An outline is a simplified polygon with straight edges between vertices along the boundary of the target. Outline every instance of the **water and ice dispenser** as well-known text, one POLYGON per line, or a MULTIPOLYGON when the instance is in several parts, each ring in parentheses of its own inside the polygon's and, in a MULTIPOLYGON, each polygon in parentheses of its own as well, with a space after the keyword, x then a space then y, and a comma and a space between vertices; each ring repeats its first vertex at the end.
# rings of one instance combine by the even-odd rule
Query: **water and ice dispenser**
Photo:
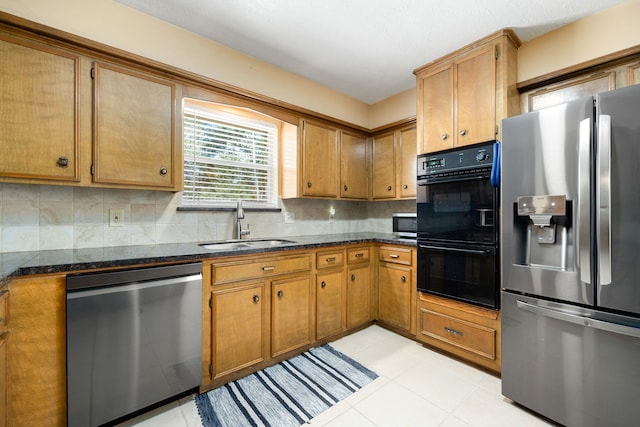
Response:
POLYGON ((571 218, 571 202, 566 200, 566 195, 543 195, 539 196, 518 196, 515 208, 517 214, 515 227, 520 228, 519 233, 524 234, 524 238, 519 241, 525 246, 519 250, 520 256, 519 264, 528 266, 566 270, 570 266, 569 257, 571 218))

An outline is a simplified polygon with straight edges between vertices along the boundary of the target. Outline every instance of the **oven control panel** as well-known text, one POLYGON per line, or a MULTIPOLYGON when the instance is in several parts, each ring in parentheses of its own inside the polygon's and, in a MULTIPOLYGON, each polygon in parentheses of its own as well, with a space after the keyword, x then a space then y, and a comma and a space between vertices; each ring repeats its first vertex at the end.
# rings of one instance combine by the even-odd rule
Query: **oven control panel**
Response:
POLYGON ((493 149, 494 141, 455 148, 438 152, 418 155, 417 160, 417 179, 426 178, 430 176, 446 174, 447 175, 473 173, 482 170, 491 169, 493 161, 493 149))

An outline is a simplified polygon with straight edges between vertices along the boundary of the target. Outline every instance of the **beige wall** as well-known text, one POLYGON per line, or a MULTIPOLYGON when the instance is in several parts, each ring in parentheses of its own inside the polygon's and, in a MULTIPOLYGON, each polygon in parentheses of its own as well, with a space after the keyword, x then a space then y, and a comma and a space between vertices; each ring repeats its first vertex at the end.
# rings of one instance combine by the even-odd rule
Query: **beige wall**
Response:
MULTIPOLYGON (((188 32, 110 0, 0 0, 0 10, 125 50, 229 84, 280 100, 360 126, 371 129, 416 116, 415 88, 405 91, 372 105, 367 104, 188 32)), ((640 44, 640 25, 636 22, 640 14, 640 0, 629 0, 624 3, 583 19, 523 44, 518 52, 518 82, 523 81, 617 51, 640 44)))
POLYGON ((640 0, 629 0, 618 5, 565 26, 523 44, 518 51, 518 81, 520 82, 571 66, 640 44, 640 26, 638 20, 640 16, 640 0))
POLYGON ((364 127, 369 128, 369 105, 338 92, 208 40, 204 38, 110 0, 0 0, 0 10, 36 22, 115 47, 223 82, 364 127))

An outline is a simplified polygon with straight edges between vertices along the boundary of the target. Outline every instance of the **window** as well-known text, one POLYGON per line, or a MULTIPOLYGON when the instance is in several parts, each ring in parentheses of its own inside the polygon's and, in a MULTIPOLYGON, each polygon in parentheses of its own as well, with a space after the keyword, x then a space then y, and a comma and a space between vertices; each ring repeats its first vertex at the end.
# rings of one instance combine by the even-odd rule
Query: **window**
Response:
POLYGON ((213 207, 235 206, 236 200, 241 199, 251 206, 268 208, 277 206, 277 154, 279 121, 249 110, 225 106, 218 104, 193 100, 185 100, 183 113, 184 151, 184 189, 182 201, 183 206, 196 207, 213 207))

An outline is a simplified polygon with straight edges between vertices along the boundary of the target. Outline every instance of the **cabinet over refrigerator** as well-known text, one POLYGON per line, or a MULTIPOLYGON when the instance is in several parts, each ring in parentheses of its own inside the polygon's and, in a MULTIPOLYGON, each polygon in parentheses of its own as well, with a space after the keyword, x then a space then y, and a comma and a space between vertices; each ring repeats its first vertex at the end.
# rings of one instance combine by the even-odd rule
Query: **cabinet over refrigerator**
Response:
POLYGON ((568 426, 636 425, 640 417, 640 316, 640 128, 640 86, 632 86, 503 120, 501 204, 502 314, 502 391, 505 396, 553 420, 568 426))

